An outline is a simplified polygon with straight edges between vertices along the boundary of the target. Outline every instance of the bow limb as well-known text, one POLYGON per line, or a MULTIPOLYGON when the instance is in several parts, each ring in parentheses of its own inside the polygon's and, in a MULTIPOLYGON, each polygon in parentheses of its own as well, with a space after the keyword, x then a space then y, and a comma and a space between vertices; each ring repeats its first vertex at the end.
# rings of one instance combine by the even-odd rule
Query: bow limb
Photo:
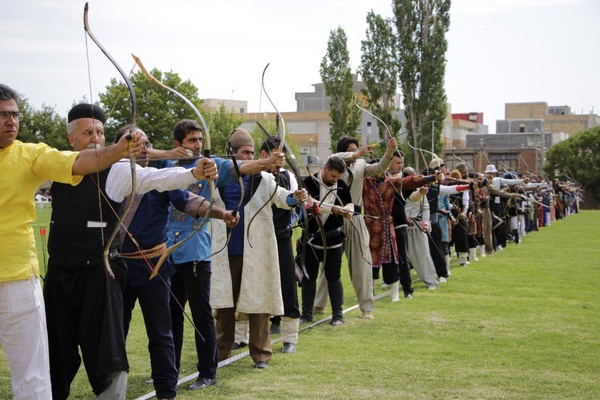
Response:
MULTIPOLYGON (((109 263, 109 255, 112 243, 113 243, 120 229, 120 226, 122 221, 131 209, 134 198, 136 186, 136 161, 134 156, 130 155, 131 182, 132 190, 131 188, 130 198, 121 217, 119 218, 114 230, 106 243, 103 255, 103 261, 108 274, 114 279, 115 277, 109 263)), ((86 3, 84 9, 84 29, 86 33, 102 52, 111 62, 116 68, 125 82, 129 91, 131 100, 131 120, 132 125, 135 124, 136 118, 136 98, 133 86, 127 75, 98 40, 92 32, 89 26, 88 19, 88 3, 86 3)))
POLYGON ((270 64, 270 63, 265 66, 263 71, 262 78, 262 85, 261 85, 266 97, 274 108, 276 112, 277 116, 277 122, 276 120, 277 128, 281 141, 278 149, 279 152, 282 152, 285 144, 285 122, 282 115, 277 108, 275 104, 271 99, 266 90, 264 82, 265 73, 270 64), (279 124, 281 121, 281 131, 279 128, 279 124))
MULTIPOLYGON (((266 71, 270 64, 269 62, 265 67, 262 74, 261 83, 261 87, 267 98, 276 111, 276 125, 280 140, 278 151, 282 152, 285 145, 285 123, 281 114, 274 103, 271 99, 267 92, 264 84, 266 71)), ((280 179, 280 175, 278 170, 274 173, 276 185, 274 190, 267 201, 259 208, 257 212, 253 215, 248 224, 246 232, 246 237, 249 245, 252 247, 249 237, 250 228, 257 215, 270 203, 271 203, 277 191, 279 185, 280 179)))
MULTIPOLYGON (((211 148, 211 141, 208 127, 202 115, 198 109, 190 100, 174 89, 161 82, 148 72, 138 57, 132 54, 133 58, 144 74, 151 82, 157 86, 167 90, 174 94, 190 106, 196 115, 204 131, 204 147, 203 156, 206 158, 210 158, 211 148)), ((215 185, 213 180, 208 180, 210 192, 210 203, 202 222, 194 229, 192 233, 181 241, 176 243, 167 249, 161 256, 150 278, 151 279, 155 277, 164 262, 175 250, 192 237, 208 222, 214 203, 214 199, 215 185)))
MULTIPOLYGON (((229 157, 231 158, 234 168, 239 179, 240 189, 240 200, 239 202, 232 212, 232 214, 235 218, 243 202, 245 194, 245 190, 244 185, 243 178, 236 160, 235 155, 232 150, 229 140, 227 143, 228 147, 229 157)), ((233 228, 226 226, 227 236, 225 244, 218 250, 212 253, 200 261, 203 261, 211 258, 225 249, 229 244, 233 228)))
MULTIPOLYGON (((304 182, 300 173, 299 165, 295 156, 286 142, 284 145, 284 154, 286 163, 294 175, 299 186, 306 190, 304 182)), ((300 261, 300 266, 305 276, 309 276, 306 269, 305 262, 307 243, 307 235, 303 235, 302 244, 302 251, 300 261)), ((257 120, 256 122, 259 127, 267 137, 270 142, 274 145, 277 143, 275 137, 268 133, 268 132, 257 120)), ((308 215, 306 211, 305 203, 301 202, 299 205, 302 216, 302 219, 307 225, 308 221, 308 215)), ((326 239, 322 229, 321 232, 323 242, 326 243, 326 239)))

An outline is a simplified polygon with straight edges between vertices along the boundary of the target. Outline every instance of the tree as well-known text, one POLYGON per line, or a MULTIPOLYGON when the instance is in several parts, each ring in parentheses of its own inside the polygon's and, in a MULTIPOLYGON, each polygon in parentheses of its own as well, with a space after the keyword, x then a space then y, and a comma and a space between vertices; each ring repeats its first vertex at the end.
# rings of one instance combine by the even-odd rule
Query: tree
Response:
MULTIPOLYGON (((385 122, 393 135, 401 130, 401 122, 391 114, 396 108, 394 101, 398 85, 397 42, 392 21, 385 19, 372 11, 367 14, 367 24, 366 39, 361 42, 362 57, 359 71, 366 86, 361 92, 365 97, 371 112, 385 122)), ((387 132, 384 126, 378 121, 378 131, 381 139, 386 138, 387 132)))
POLYGON ((245 118, 236 115, 232 109, 227 110, 224 104, 222 102, 221 105, 218 109, 212 111, 207 122, 209 126, 211 139, 212 152, 216 154, 225 154, 224 152, 227 148, 227 141, 229 140, 229 136, 233 131, 236 128, 245 122, 245 118))
MULTIPOLYGON (((159 149, 169 149, 173 147, 172 129, 177 122, 182 119, 198 119, 193 110, 180 98, 168 91, 153 84, 139 71, 131 77, 137 100, 137 116, 136 123, 148 136, 151 143, 159 149)), ((105 134, 107 143, 112 142, 119 127, 131 123, 131 105, 128 92, 121 81, 113 78, 107 87, 105 93, 98 93, 104 110, 107 111, 107 122, 105 126, 105 134)), ((154 69, 149 72, 155 77, 187 98, 199 109, 203 115, 207 114, 201 108, 201 101, 198 97, 198 90, 189 80, 183 81, 176 72, 164 72, 154 69)))
POLYGON ((596 199, 600 201, 600 127, 595 127, 581 132, 566 140, 558 143, 551 146, 546 155, 547 159, 544 171, 552 177, 557 178, 574 179, 582 185, 591 189, 596 199))
MULTIPOLYGON (((396 27, 399 40, 398 65, 407 121, 408 141, 412 142, 412 147, 428 149, 432 148, 432 123, 434 127, 434 153, 442 151, 441 135, 443 127, 443 120, 447 112, 446 97, 444 86, 447 44, 445 35, 448 30, 450 22, 450 0, 393 0, 396 27)), ((413 163, 419 171, 419 151, 413 149, 412 154, 406 151, 407 161, 413 163)))
POLYGON ((27 103, 27 98, 20 99, 19 109, 24 116, 19 125, 19 135, 18 139, 24 142, 36 143, 43 142, 52 147, 62 150, 70 150, 71 148, 67 136, 67 127, 66 118, 59 116, 54 107, 43 105, 41 110, 37 110, 27 103))
POLYGON ((347 46, 347 38, 343 29, 339 27, 335 30, 330 31, 330 35, 326 54, 321 62, 320 71, 325 90, 325 94, 331 98, 329 107, 330 109, 330 116, 332 121, 330 125, 331 149, 335 150, 338 140, 345 135, 356 137, 356 131, 360 125, 360 120, 361 116, 360 111, 354 105, 354 93, 353 89, 354 83, 349 63, 349 52, 347 46))

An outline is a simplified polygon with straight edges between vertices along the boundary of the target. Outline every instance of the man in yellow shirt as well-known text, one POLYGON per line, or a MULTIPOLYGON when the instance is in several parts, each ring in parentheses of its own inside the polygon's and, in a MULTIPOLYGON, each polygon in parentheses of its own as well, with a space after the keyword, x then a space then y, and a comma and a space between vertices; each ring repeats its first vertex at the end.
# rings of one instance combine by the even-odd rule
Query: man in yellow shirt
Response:
MULTIPOLYGON (((30 225, 35 219, 34 194, 43 181, 48 180, 77 185, 84 175, 105 169, 123 157, 128 157, 128 141, 124 137, 115 145, 96 150, 90 149, 79 152, 59 151, 44 144, 22 143, 16 139, 22 115, 18 107, 18 93, 4 84, 0 84, 0 171, 0 210, 0 282, 0 342, 9 362, 12 378, 12 388, 15 399, 51 399, 48 347, 45 310, 40 282, 33 230, 30 225)), ((141 134, 133 135, 134 145, 131 151, 134 155, 139 154, 143 145, 140 140, 141 134)))

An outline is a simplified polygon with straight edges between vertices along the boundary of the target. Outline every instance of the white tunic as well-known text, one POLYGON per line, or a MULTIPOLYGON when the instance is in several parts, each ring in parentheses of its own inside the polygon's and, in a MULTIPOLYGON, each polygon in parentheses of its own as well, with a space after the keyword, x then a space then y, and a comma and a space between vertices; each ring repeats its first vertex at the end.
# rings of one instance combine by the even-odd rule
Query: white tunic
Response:
MULTIPOLYGON (((284 315, 283 302, 281 293, 280 274, 276 239, 273 221, 272 209, 270 205, 265 206, 255 218, 252 224, 249 234, 250 245, 246 236, 247 226, 260 207, 266 203, 277 186, 277 191, 271 202, 280 208, 287 209, 291 208, 286 202, 286 198, 291 192, 277 185, 273 175, 262 171, 262 178, 256 191, 244 209, 244 242, 243 269, 240 293, 236 309, 241 313, 264 313, 274 315, 284 315)), ((233 296, 228 254, 226 248, 212 258, 212 269, 210 303, 213 309, 228 308, 233 307, 233 296)), ((212 219, 211 224, 212 248, 213 252, 222 248, 226 240, 226 227, 222 220, 212 219)), ((216 191, 215 196, 216 205, 224 209, 224 203, 216 191)))

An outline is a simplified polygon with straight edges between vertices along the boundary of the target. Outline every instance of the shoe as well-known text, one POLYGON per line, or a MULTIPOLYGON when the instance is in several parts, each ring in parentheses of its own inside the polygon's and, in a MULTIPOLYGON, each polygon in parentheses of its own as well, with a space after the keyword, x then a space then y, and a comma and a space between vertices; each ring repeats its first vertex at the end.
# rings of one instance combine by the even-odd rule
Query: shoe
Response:
POLYGON ((362 314, 361 318, 370 320, 374 319, 372 312, 367 311, 363 311, 362 314))
POLYGON ((409 293, 407 293, 403 296, 407 299, 414 299, 414 298, 413 294, 409 293))
POLYGON ((263 361, 262 361, 255 363, 254 368, 259 369, 266 369, 270 367, 268 363, 263 361))
POLYGON ((291 354, 296 352, 296 344, 292 343, 283 343, 282 353, 291 354))
POLYGON ((188 388, 188 390, 198 390, 203 389, 207 387, 212 386, 216 384, 216 378, 211 379, 209 378, 202 377, 198 377, 195 382, 191 384, 188 388))
POLYGON ((391 286, 389 285, 384 282, 382 282, 381 285, 381 289, 387 289, 391 286))
POLYGON ((428 286, 428 290, 436 290, 437 288, 437 286, 428 286))
POLYGON ((238 342, 234 342, 232 346, 232 350, 236 350, 241 349, 247 346, 247 343, 243 342, 237 343, 238 342))
POLYGON ((306 323, 313 322, 313 318, 312 316, 302 315, 301 316, 299 320, 300 325, 301 324, 306 323))
POLYGON ((331 321, 331 326, 337 327, 335 326, 340 326, 344 325, 344 323, 343 319, 336 318, 331 321))
POLYGON ((325 314, 326 310, 326 307, 313 307, 313 314, 325 314))
POLYGON ((271 324, 269 332, 272 335, 281 333, 280 326, 281 325, 275 324, 271 324))
POLYGON ((464 263, 460 263, 459 266, 464 267, 467 265, 464 263))
POLYGON ((444 277, 439 277, 438 282, 441 283, 446 283, 447 281, 448 280, 444 277))
POLYGON ((400 299, 398 294, 394 294, 396 295, 392 295, 391 300, 391 302, 398 302, 400 299))

